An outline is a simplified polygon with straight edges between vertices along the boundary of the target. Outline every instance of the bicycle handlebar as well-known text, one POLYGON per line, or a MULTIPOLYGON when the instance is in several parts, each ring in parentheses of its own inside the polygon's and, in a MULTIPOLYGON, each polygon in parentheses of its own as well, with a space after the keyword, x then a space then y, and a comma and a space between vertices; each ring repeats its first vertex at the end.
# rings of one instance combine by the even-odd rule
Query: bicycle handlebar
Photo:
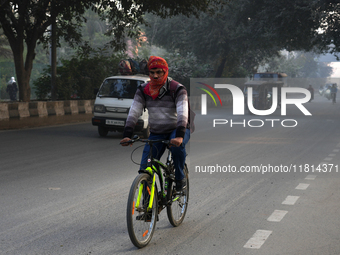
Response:
POLYGON ((169 142, 171 141, 167 140, 161 139, 154 140, 144 139, 140 139, 136 134, 131 140, 127 142, 121 143, 119 144, 132 144, 138 141, 151 144, 160 142, 165 144, 168 145, 172 146, 177 147, 177 146, 169 142))

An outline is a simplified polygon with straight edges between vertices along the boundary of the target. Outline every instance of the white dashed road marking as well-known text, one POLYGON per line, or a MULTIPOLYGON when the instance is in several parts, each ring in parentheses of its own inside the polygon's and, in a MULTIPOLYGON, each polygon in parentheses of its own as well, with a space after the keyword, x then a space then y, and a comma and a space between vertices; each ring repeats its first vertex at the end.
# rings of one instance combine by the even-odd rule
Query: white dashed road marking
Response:
POLYGON ((306 175, 308 176, 304 179, 309 180, 315 180, 316 176, 317 175, 306 175))
POLYGON ((334 149, 333 152, 339 152, 339 149, 334 149))
POLYGON ((303 183, 299 183, 299 185, 294 189, 305 190, 306 190, 310 184, 303 183))
POLYGON ((282 204, 289 205, 294 205, 299 198, 299 196, 287 196, 286 198, 282 203, 282 204))
POLYGON ((329 157, 327 157, 323 160, 327 161, 331 161, 333 159, 329 157))
POLYGON ((267 220, 267 221, 276 222, 280 222, 283 218, 288 212, 288 211, 279 210, 275 210, 267 220))
POLYGON ((266 230, 257 230, 255 233, 248 241, 244 246, 244 248, 257 249, 258 249, 263 245, 267 238, 271 235, 272 231, 266 230))

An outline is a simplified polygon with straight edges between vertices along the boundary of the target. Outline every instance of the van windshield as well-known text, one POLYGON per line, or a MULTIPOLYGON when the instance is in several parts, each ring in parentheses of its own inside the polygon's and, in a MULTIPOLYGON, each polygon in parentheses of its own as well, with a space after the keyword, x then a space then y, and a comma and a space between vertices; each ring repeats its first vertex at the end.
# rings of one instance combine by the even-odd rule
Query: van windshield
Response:
POLYGON ((137 87, 145 82, 140 80, 120 79, 106 79, 100 88, 98 95, 100 97, 111 97, 120 98, 133 99, 134 96, 136 91, 137 87))

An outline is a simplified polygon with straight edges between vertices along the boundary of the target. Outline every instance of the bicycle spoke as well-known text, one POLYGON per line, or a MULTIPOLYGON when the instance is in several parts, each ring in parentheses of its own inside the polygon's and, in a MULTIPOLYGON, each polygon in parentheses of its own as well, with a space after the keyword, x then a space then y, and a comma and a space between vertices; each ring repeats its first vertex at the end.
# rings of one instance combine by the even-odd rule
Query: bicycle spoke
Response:
POLYGON ((134 245, 140 248, 146 246, 150 241, 154 232, 155 228, 157 213, 157 205, 154 199, 151 205, 151 209, 148 210, 149 203, 152 199, 152 190, 148 181, 149 175, 145 175, 147 174, 137 176, 131 188, 128 203, 127 214, 127 218, 128 230, 130 238, 134 245))
POLYGON ((172 183, 170 189, 170 195, 169 200, 171 201, 171 205, 168 206, 167 209, 168 218, 170 222, 174 227, 178 226, 183 222, 187 209, 189 193, 189 186, 188 171, 186 166, 184 170, 187 185, 185 189, 181 192, 179 193, 175 192, 175 183, 172 183))

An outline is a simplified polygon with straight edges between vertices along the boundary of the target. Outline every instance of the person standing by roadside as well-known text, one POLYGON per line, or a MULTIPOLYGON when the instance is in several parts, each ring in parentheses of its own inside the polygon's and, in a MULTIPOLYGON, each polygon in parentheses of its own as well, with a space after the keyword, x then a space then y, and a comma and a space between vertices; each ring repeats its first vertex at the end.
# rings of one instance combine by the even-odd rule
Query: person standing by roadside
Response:
POLYGON ((11 77, 11 79, 8 83, 6 91, 9 95, 10 96, 10 100, 12 101, 16 101, 17 99, 17 94, 18 88, 14 77, 11 77))
POLYGON ((337 92, 338 88, 337 90, 337 85, 335 82, 330 89, 332 101, 334 103, 336 103, 336 97, 337 92))
POLYGON ((313 89, 312 85, 308 85, 310 86, 307 88, 310 92, 311 93, 311 97, 309 101, 310 103, 314 98, 314 87, 313 89))

